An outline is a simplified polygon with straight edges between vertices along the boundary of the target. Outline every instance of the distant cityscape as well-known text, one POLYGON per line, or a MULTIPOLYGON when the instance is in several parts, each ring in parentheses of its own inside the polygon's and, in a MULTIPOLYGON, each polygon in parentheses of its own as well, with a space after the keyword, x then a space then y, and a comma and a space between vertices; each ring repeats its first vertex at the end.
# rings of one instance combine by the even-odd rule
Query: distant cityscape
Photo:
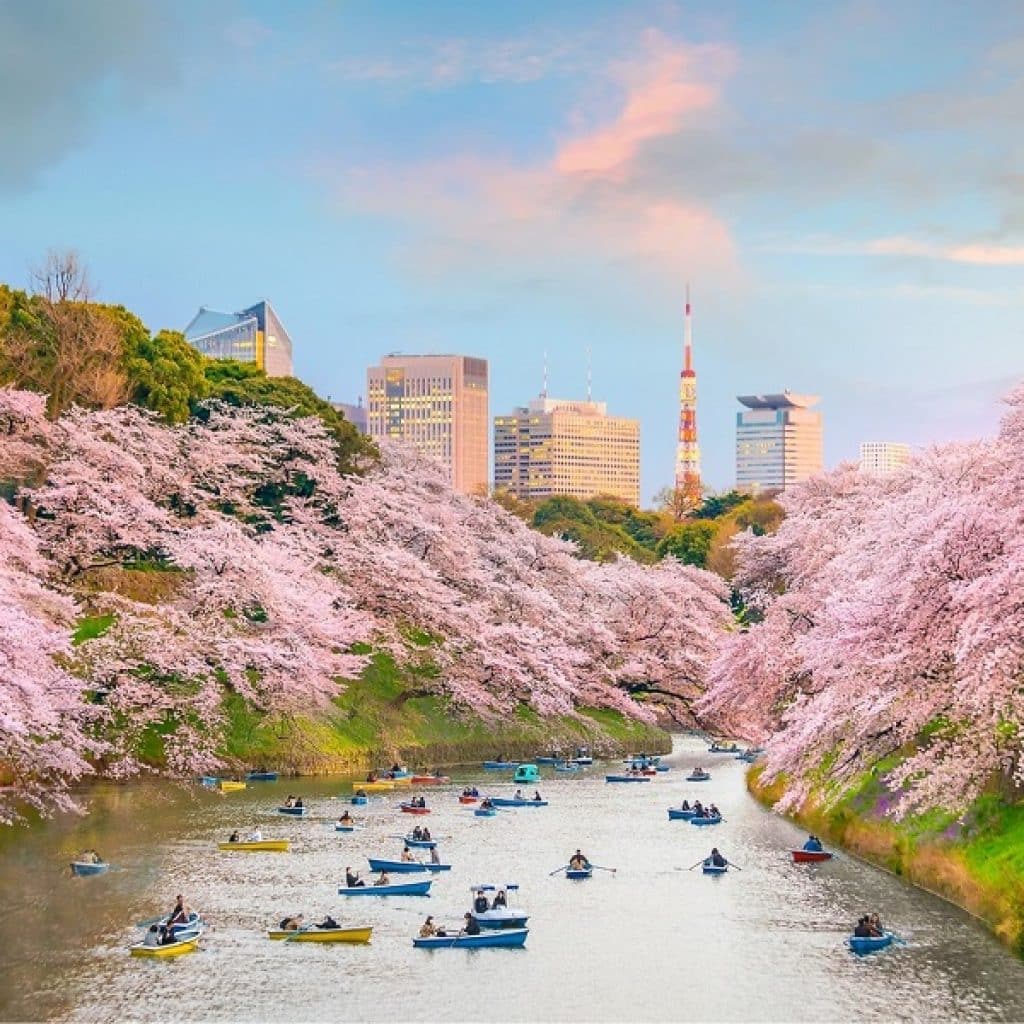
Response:
MULTIPOLYGON (((491 487, 527 501, 566 495, 583 500, 599 495, 612 496, 638 507, 640 503, 640 420, 609 414, 606 403, 593 400, 588 390, 586 400, 550 398, 545 386, 539 396, 491 421, 489 410, 489 366, 486 359, 467 355, 390 353, 366 371, 366 403, 331 403, 359 430, 376 440, 399 440, 436 459, 448 470, 453 489, 465 494, 485 494, 491 487), (492 429, 494 458, 493 480, 489 480, 488 465, 492 429)), ((824 424, 818 396, 784 392, 736 396, 742 408, 735 417, 735 488, 747 492, 780 492, 823 471, 824 424)), ((264 299, 235 313, 201 307, 183 331, 187 341, 207 357, 235 359, 254 364, 271 376, 293 376, 293 341, 269 302, 264 299)), ((692 311, 687 287, 674 492, 684 507, 696 507, 702 496, 697 419, 697 375, 693 356, 692 311)), ((910 462, 910 446, 896 441, 866 441, 860 445, 860 470, 876 474, 892 474, 910 462)))

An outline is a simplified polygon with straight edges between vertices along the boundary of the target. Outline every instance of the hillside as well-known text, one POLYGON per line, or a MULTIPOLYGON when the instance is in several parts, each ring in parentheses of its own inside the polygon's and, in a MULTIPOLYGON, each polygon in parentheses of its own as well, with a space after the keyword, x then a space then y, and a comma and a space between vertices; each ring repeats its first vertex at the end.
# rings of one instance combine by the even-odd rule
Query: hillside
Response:
POLYGON ((542 536, 491 501, 454 495, 437 468, 403 449, 390 449, 361 477, 341 472, 337 439, 323 420, 256 405, 203 404, 183 425, 169 425, 132 405, 93 411, 72 408, 55 420, 47 419, 42 396, 0 389, 0 481, 10 503, 0 502, 0 653, 13 668, 0 682, 9 716, 0 751, 8 778, 4 808, 8 818, 20 799, 44 808, 64 801, 62 787, 94 768, 117 777, 149 767, 180 776, 213 768, 226 759, 282 758, 306 768, 336 764, 348 756, 424 734, 437 749, 448 743, 491 745, 496 735, 537 743, 546 721, 564 738, 641 737, 627 722, 653 723, 661 712, 686 717, 729 614, 719 579, 670 559, 648 568, 626 559, 606 565, 580 560, 568 542, 542 536))

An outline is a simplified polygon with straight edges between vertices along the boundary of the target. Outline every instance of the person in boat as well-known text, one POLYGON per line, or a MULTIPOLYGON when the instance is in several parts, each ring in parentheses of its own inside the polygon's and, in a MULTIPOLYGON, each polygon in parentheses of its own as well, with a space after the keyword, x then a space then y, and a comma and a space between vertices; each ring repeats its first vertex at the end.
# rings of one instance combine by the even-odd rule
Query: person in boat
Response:
POLYGON ((143 945, 150 947, 158 946, 162 944, 163 934, 163 930, 158 924, 154 924, 149 927, 143 941, 143 945))
POLYGON ((346 867, 346 887, 350 888, 361 887, 365 887, 365 883, 358 874, 352 871, 350 867, 346 867))
POLYGON ((375 887, 391 885, 390 880, 386 871, 381 871, 379 877, 373 883, 375 887))
POLYGON ((401 861, 405 863, 411 863, 415 861, 408 846, 405 846, 402 851, 401 856, 401 861))
POLYGON ((419 936, 422 938, 432 937, 438 934, 437 928, 434 925, 432 916, 427 916, 419 931, 419 936))
POLYGON ((492 906, 493 909, 503 908, 507 908, 507 899, 505 890, 499 890, 494 899, 492 906))
POLYGON ((462 929, 462 934, 472 936, 480 934, 480 927, 479 923, 472 913, 467 912, 464 916, 465 923, 462 929))
POLYGON ((494 805, 489 798, 485 798, 481 801, 480 808, 483 809, 492 809, 494 805))
POLYGON ((680 810, 687 811, 691 809, 688 800, 684 799, 682 802, 680 810))
POLYGON ((260 829, 257 825, 249 834, 246 841, 249 842, 263 842, 263 837, 260 829))
POLYGON ((279 925, 279 929, 285 931, 297 931, 302 927, 303 917, 301 913, 283 918, 279 925))
POLYGON ((160 945, 169 945, 181 941, 173 928, 165 927, 160 930, 160 945))
POLYGON ((469 795, 475 797, 479 797, 479 792, 478 787, 474 786, 470 788, 469 795))
MULTIPOLYGON (((485 913, 491 908, 486 894, 482 891, 478 891, 473 903, 473 910, 477 913, 485 913)), ((468 918, 471 915, 467 914, 468 918)))
POLYGON ((432 864, 439 864, 441 863, 438 851, 436 847, 431 848, 430 855, 432 864))
POLYGON ((296 798, 294 805, 294 807, 299 808, 303 808, 304 806, 303 800, 301 796, 296 798))
POLYGON ((693 805, 693 809, 695 813, 695 816, 703 817, 705 813, 705 809, 700 801, 696 800, 693 805))
POLYGON ((717 848, 713 848, 710 855, 709 860, 712 866, 721 868, 726 866, 728 862, 727 861, 717 848))
POLYGON ((98 864, 103 863, 102 859, 95 849, 90 848, 83 851, 81 855, 77 858, 79 862, 94 864, 98 864))
POLYGON ((823 847, 821 841, 817 836, 810 834, 803 846, 803 850, 809 852, 823 852, 823 847))
POLYGON ((180 923, 185 923, 188 918, 188 909, 184 903, 182 894, 178 894, 176 898, 176 903, 167 918, 166 924, 168 928, 180 923))
POLYGON ((586 870, 589 866, 589 860, 586 856, 582 854, 581 850, 577 849, 570 859, 569 864, 570 869, 577 870, 586 870))
POLYGON ((720 817, 721 813, 717 807, 714 803, 709 805, 707 812, 707 817, 712 818, 720 817))
POLYGON ((869 918, 866 914, 859 919, 853 931, 854 937, 862 938, 873 937, 873 932, 869 923, 869 918))
POLYGON ((285 808, 293 808, 295 805, 295 798, 293 795, 289 794, 284 804, 285 808))
POLYGON ((543 802, 538 790, 535 790, 535 793, 532 799, 535 802, 543 802))
POLYGON ((411 833, 411 838, 415 841, 422 841, 422 830, 419 826, 415 826, 411 833))
POLYGON ((432 841, 430 832, 428 828, 424 827, 422 831, 421 836, 422 841, 428 842, 432 841))
POLYGON ((517 789, 514 795, 514 799, 519 800, 523 799, 522 789, 517 789))
POLYGON ((336 929, 340 927, 338 923, 331 915, 326 914, 323 921, 315 925, 316 928, 321 929, 336 929))
POLYGON ((402 771, 401 767, 398 763, 394 763, 391 768, 391 773, 393 777, 402 771))
POLYGON ((338 820, 338 825, 349 825, 353 823, 353 819, 347 810, 343 812, 343 813, 338 820))
POLYGON ((378 781, 378 772, 373 771, 368 772, 365 782, 372 783, 378 781))
POLYGON ((240 834, 237 829, 232 832, 228 838, 228 843, 238 843, 240 840, 240 834))
POLYGON ((503 754, 499 755, 496 759, 496 763, 502 764, 506 763, 506 760, 503 754))
POLYGON ((356 790, 354 795, 358 797, 365 798, 368 796, 364 788, 360 788, 356 790))
POLYGON ((880 937, 884 935, 884 930, 881 924, 879 915, 877 913, 873 913, 867 916, 867 923, 873 937, 880 937))

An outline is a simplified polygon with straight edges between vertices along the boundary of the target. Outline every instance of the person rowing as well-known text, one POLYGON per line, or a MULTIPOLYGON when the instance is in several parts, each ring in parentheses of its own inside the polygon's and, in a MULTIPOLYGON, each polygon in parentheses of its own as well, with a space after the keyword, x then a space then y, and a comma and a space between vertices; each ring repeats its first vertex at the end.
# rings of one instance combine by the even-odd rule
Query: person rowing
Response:
POLYGON ((535 793, 533 797, 533 802, 543 802, 540 793, 539 795, 539 790, 535 790, 535 793))
POLYGON ((292 808, 296 806, 295 798, 293 795, 289 794, 284 804, 285 808, 292 808))
POLYGON ((404 846, 401 855, 401 861, 405 863, 413 863, 414 859, 408 846, 404 846))
POLYGON ((82 852, 77 859, 79 862, 91 864, 99 864, 103 863, 103 860, 95 849, 89 848, 82 852))
POLYGON ((315 925, 316 928, 321 929, 336 929, 340 927, 338 923, 330 914, 326 914, 323 921, 315 925))
POLYGON ((490 799, 485 797, 481 802, 480 807, 482 810, 492 809, 494 805, 490 799))
POLYGON ((188 922, 189 911, 183 900, 183 896, 179 893, 176 898, 176 902, 166 921, 167 928, 170 928, 177 924, 188 922))
POLYGON ((382 870, 380 873, 378 878, 373 883, 374 887, 387 886, 391 884, 387 872, 382 870))
POLYGON ((587 870, 590 865, 589 860, 578 848, 569 860, 569 868, 572 870, 587 870))
POLYGON ((237 829, 232 832, 228 838, 228 843, 236 843, 240 842, 240 834, 237 829))
POLYGON ((338 824, 343 826, 352 824, 354 819, 353 819, 350 814, 346 809, 343 813, 338 820, 338 824))
POLYGON ((803 850, 809 852, 823 852, 823 846, 820 839, 811 833, 808 837, 803 846, 803 850))
POLYGON ((437 928, 435 927, 432 916, 427 916, 420 930, 419 935, 422 938, 432 937, 438 934, 437 928))
POLYGON ((705 863, 707 863, 717 868, 723 868, 727 866, 728 862, 717 848, 713 848, 709 857, 705 863))
POLYGON ((258 843, 263 841, 262 832, 258 826, 253 828, 247 837, 246 841, 252 843, 258 843))
POLYGON ((357 797, 366 799, 367 795, 365 789, 360 788, 355 791, 354 795, 357 797))
POLYGON ((472 913, 466 912, 464 916, 465 923, 461 933, 470 936, 480 935, 480 927, 479 923, 472 913))
POLYGON ((303 914, 297 914, 284 917, 279 924, 279 929, 283 931, 297 931, 302 928, 303 918, 303 914))

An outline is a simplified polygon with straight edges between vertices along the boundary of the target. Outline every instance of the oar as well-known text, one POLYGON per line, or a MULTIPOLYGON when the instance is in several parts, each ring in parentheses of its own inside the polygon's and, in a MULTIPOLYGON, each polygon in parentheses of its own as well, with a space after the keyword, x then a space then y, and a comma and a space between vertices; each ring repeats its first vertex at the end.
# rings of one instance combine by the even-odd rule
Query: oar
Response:
POLYGON ((588 865, 595 869, 608 871, 614 874, 617 872, 617 868, 613 868, 603 867, 599 865, 593 864, 588 865))
POLYGON ((893 932, 888 932, 892 937, 893 942, 898 945, 903 946, 908 946, 908 941, 901 936, 893 932))
POLYGON ((689 868, 686 869, 691 871, 697 867, 704 863, 705 859, 708 859, 702 857, 701 859, 689 868))
POLYGON ((567 864, 562 866, 549 873, 549 877, 562 871, 566 870, 570 866, 567 864))
POLYGON ((288 942, 291 941, 299 935, 315 928, 315 925, 308 925, 294 931, 285 938, 284 942, 288 942))
POLYGON ((733 862, 727 860, 726 862, 728 865, 733 867, 742 872, 743 868, 733 862))

